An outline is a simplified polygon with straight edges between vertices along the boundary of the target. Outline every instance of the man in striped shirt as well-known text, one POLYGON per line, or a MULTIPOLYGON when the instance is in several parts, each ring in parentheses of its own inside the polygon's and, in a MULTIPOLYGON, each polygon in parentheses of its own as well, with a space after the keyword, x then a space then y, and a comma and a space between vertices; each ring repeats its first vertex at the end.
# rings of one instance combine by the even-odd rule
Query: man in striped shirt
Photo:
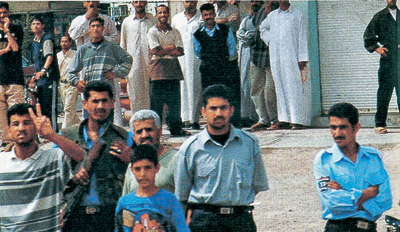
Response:
POLYGON ((71 174, 69 164, 65 155, 77 161, 82 161, 85 155, 83 150, 80 146, 69 140, 57 134, 51 127, 50 120, 41 113, 40 107, 37 107, 37 117, 34 112, 32 106, 25 103, 12 106, 7 112, 8 130, 15 145, 10 152, 0 152, 0 225, 1 231, 61 231, 59 224, 60 222, 60 210, 62 202, 62 192, 71 174), (57 144, 60 148, 45 150, 40 149, 36 141, 36 134, 57 144))
POLYGON ((121 126, 122 124, 122 118, 121 107, 119 103, 119 86, 115 84, 114 80, 117 78, 125 78, 128 74, 132 65, 132 57, 116 43, 105 39, 102 32, 105 30, 103 18, 98 17, 90 20, 89 29, 92 37, 91 41, 87 42, 79 48, 75 56, 74 60, 69 67, 68 71, 69 73, 68 80, 72 86, 76 86, 79 92, 83 92, 87 83, 94 80, 105 80, 111 84, 114 90, 116 103, 115 105, 114 124, 121 126), (83 70, 82 74, 83 76, 82 80, 79 79, 78 74, 82 70, 83 70))

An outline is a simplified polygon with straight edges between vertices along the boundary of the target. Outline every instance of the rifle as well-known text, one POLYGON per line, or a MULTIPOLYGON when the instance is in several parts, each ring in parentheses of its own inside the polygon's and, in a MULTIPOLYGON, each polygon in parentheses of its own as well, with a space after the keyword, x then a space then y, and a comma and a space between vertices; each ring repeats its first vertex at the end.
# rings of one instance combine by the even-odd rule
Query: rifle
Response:
MULTIPOLYGON (((89 185, 83 185, 76 183, 72 178, 68 182, 64 192, 65 203, 61 213, 61 223, 62 225, 66 222, 73 212, 79 205, 83 196, 87 191, 89 185)), ((91 168, 94 164, 95 159, 101 155, 107 147, 107 143, 103 139, 99 138, 98 140, 93 142, 93 146, 86 159, 83 163, 83 167, 77 170, 84 168, 88 171, 89 175, 89 180, 91 175, 91 168)))

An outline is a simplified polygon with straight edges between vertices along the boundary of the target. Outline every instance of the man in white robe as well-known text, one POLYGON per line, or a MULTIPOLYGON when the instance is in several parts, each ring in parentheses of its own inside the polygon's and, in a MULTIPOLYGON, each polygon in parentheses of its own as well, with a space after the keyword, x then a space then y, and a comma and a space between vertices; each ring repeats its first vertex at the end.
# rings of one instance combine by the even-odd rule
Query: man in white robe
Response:
POLYGON ((117 30, 112 19, 108 15, 102 14, 98 12, 98 5, 101 3, 98 1, 84 1, 83 4, 87 11, 85 15, 78 16, 72 21, 68 32, 70 36, 75 42, 78 48, 85 43, 90 41, 92 37, 89 32, 89 23, 90 19, 97 17, 103 18, 105 22, 104 38, 110 41, 118 42, 118 37, 117 30))
POLYGON ((133 58, 133 63, 130 72, 127 77, 127 88, 130 101, 131 109, 134 113, 142 109, 146 109, 150 108, 149 81, 149 60, 147 34, 150 28, 157 23, 157 19, 151 14, 144 11, 148 1, 133 1, 132 3, 135 9, 135 13, 132 15, 124 19, 121 29, 121 39, 120 46, 130 54, 133 58))
POLYGON ((307 79, 306 69, 308 61, 308 50, 306 22, 302 13, 290 5, 289 1, 279 1, 279 8, 270 13, 260 26, 261 37, 269 47, 272 74, 275 84, 278 108, 278 120, 281 122, 287 122, 291 124, 292 129, 301 129, 311 124, 311 81, 307 79))
POLYGON ((199 119, 201 104, 201 92, 202 88, 201 83, 201 75, 199 70, 201 62, 194 53, 193 34, 199 27, 201 19, 201 13, 196 9, 197 1, 183 1, 185 9, 184 11, 179 13, 172 18, 171 26, 179 30, 182 38, 185 54, 184 56, 178 57, 184 77, 184 79, 181 83, 181 118, 184 123, 189 122, 192 129, 200 129, 199 124, 199 119))

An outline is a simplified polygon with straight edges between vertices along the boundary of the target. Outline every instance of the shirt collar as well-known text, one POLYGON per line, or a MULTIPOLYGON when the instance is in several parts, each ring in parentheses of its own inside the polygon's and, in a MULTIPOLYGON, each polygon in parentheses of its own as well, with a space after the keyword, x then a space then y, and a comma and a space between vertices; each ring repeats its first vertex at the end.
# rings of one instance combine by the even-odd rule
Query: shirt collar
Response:
MULTIPOLYGON (((90 138, 88 135, 87 130, 87 125, 85 125, 83 129, 83 136, 86 143, 87 143, 92 140, 90 138)), ((105 129, 107 125, 107 123, 105 123, 100 127, 99 132, 99 137, 101 137, 101 136, 105 130, 105 129)))
POLYGON ((293 13, 293 8, 291 4, 288 9, 288 10, 285 11, 281 10, 280 6, 278 9, 278 11, 279 13, 284 12, 288 12, 293 13))
POLYGON ((133 17, 134 21, 136 18, 136 20, 140 20, 149 19, 149 16, 147 12, 143 18, 140 18, 136 17, 135 13, 134 11, 133 17))
POLYGON ((39 38, 38 37, 34 37, 33 40, 33 42, 40 43, 40 42, 43 37, 43 36, 39 38))
MULTIPOLYGON (((329 149, 328 152, 332 153, 332 161, 334 162, 338 162, 342 159, 350 160, 340 149, 336 143, 335 143, 332 148, 329 149)), ((359 145, 359 150, 357 154, 357 159, 358 159, 365 155, 365 156, 370 157, 369 151, 368 153, 364 147, 359 145)))
MULTIPOLYGON (((220 145, 220 144, 213 140, 208 132, 207 127, 203 130, 203 131, 199 133, 199 138, 203 145, 209 141, 214 143, 220 145)), ((240 139, 239 133, 238 129, 234 128, 231 124, 230 129, 230 134, 228 139, 225 145, 222 146, 224 146, 228 144, 233 140, 236 139, 240 139)))
MULTIPOLYGON (((168 23, 167 25, 167 30, 170 31, 172 30, 172 28, 168 23)), ((158 30, 164 33, 158 26, 158 22, 155 26, 158 30)))
POLYGON ((72 49, 69 49, 64 55, 64 52, 61 53, 66 57, 70 55, 72 51, 72 49))
POLYGON ((16 155, 15 150, 15 146, 13 146, 11 152, 10 150, 11 154, 10 156, 11 160, 17 160, 21 161, 30 160, 37 160, 39 157, 41 153, 41 151, 39 147, 36 152, 30 157, 24 160, 20 160, 16 155))
MULTIPOLYGON (((102 41, 99 43, 99 47, 98 45, 97 48, 102 46, 108 41, 103 37, 102 41)), ((91 40, 89 42, 91 47, 96 48, 95 44, 93 44, 91 40)))
POLYGON ((201 31, 205 31, 204 30, 208 32, 215 30, 215 29, 220 30, 220 29, 217 23, 215 23, 215 27, 212 29, 211 30, 209 29, 204 25, 202 29, 201 30, 201 31))
POLYGON ((191 22, 197 19, 197 21, 200 17, 200 12, 201 11, 197 10, 196 14, 191 18, 188 20, 185 10, 183 13, 184 16, 188 22, 191 22))

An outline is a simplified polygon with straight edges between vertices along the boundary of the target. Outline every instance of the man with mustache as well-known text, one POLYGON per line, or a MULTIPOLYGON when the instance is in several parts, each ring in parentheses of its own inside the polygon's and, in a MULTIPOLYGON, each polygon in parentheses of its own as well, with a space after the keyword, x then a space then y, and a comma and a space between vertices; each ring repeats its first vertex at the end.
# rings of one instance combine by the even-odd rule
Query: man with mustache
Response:
MULTIPOLYGON (((160 118, 153 110, 144 109, 135 113, 130 120, 130 125, 133 131, 133 138, 136 145, 140 145, 147 144, 153 146, 157 151, 160 168, 159 172, 157 173, 155 181, 157 186, 174 194, 175 187, 174 180, 174 172, 176 161, 176 150, 170 147, 163 146, 160 142, 162 134, 162 126, 160 118)), ((138 188, 138 184, 129 166, 126 173, 123 191, 123 195, 130 193, 138 188)), ((128 151, 132 155, 132 150, 126 149, 123 144, 116 144, 116 149, 120 149, 123 151, 128 151)))
POLYGON ((397 98, 397 104, 400 110, 399 70, 398 72, 399 62, 399 40, 400 36, 399 23, 398 21, 400 12, 396 4, 397 0, 387 0, 387 7, 375 14, 368 25, 364 33, 364 46, 370 53, 377 52, 380 56, 380 67, 378 73, 378 83, 379 85, 377 93, 377 110, 375 116, 375 132, 379 134, 383 134, 387 133, 386 124, 389 104, 393 93, 393 89, 395 89, 397 98))
POLYGON ((157 19, 150 13, 146 13, 145 9, 147 5, 147 1, 133 1, 132 4, 135 10, 134 14, 124 19, 121 28, 121 39, 120 46, 130 54, 133 58, 133 62, 132 67, 127 77, 127 89, 130 101, 131 110, 135 112, 142 109, 146 109, 150 107, 149 79, 149 63, 148 44, 146 35, 151 27, 157 23, 157 19))
POLYGON ((15 144, 10 151, 0 153, 0 185, 2 186, 0 190, 0 223, 1 231, 47 231, 57 232, 61 231, 59 224, 60 220, 60 212, 63 202, 62 192, 67 182, 71 175, 70 161, 68 157, 75 161, 79 162, 83 160, 85 156, 84 150, 77 144, 57 134, 52 128, 50 121, 47 117, 43 116, 38 104, 35 112, 32 106, 26 103, 20 103, 11 107, 7 112, 7 120, 8 130, 13 142, 15 144), (37 134, 58 145, 60 148, 52 149, 41 149, 37 143, 37 134))
POLYGON ((215 19, 216 15, 215 9, 213 5, 207 2, 200 7, 201 14, 205 24, 195 32, 193 40, 195 48, 195 53, 201 60, 200 69, 202 85, 203 90, 209 86, 216 84, 223 84, 235 90, 236 96, 233 102, 235 109, 235 115, 233 116, 231 121, 233 125, 240 126, 240 76, 236 60, 237 59, 236 46, 236 40, 232 31, 226 24, 217 24, 215 19))
POLYGON ((180 82, 183 78, 183 76, 179 62, 177 57, 184 55, 183 43, 179 31, 169 25, 168 20, 170 16, 170 9, 165 5, 159 5, 156 8, 158 23, 151 28, 148 33, 147 36, 151 56, 150 67, 150 108, 153 110, 162 118, 164 104, 168 105, 168 110, 166 118, 166 123, 171 134, 171 136, 183 136, 190 135, 190 133, 182 129, 181 110, 180 87, 180 82))
POLYGON ((7 116, 6 118, 7 109, 16 104, 25 102, 24 95, 24 84, 25 84, 22 66, 22 62, 21 49, 23 41, 23 28, 19 25, 12 23, 10 19, 11 12, 9 10, 9 4, 6 2, 0 2, 0 133, 2 130, 2 143, 0 146, 4 146, 12 141, 7 129, 7 116))
POLYGON ((87 151, 91 150, 94 142, 100 139, 104 140, 107 144, 106 148, 93 163, 90 172, 84 168, 79 169, 72 180, 82 185, 88 185, 88 189, 79 200, 79 205, 75 208, 68 219, 64 224, 63 231, 79 232, 96 231, 114 231, 114 215, 117 203, 121 195, 125 172, 130 161, 130 157, 127 152, 123 152, 119 150, 111 150, 114 143, 123 143, 130 147, 132 146, 133 142, 132 134, 120 127, 113 124, 109 116, 114 106, 114 95, 112 87, 108 82, 102 81, 91 81, 86 85, 84 93, 84 99, 82 103, 83 108, 88 112, 88 118, 81 123, 78 129, 71 129, 66 131, 65 136, 73 138, 81 146, 87 151))
POLYGON ((328 232, 347 231, 365 231, 376 232, 376 225, 375 221, 379 219, 383 212, 391 208, 392 200, 389 178, 382 161, 382 154, 374 148, 360 145, 356 142, 356 135, 361 127, 359 120, 358 110, 352 105, 348 103, 339 103, 331 107, 328 114, 331 133, 335 143, 331 148, 321 150, 316 156, 314 162, 314 175, 317 186, 317 190, 322 204, 322 218, 327 221, 324 231, 328 232))
POLYGON ((232 104, 232 91, 224 85, 212 85, 204 90, 202 114, 207 122, 206 128, 201 132, 191 137, 182 144, 177 155, 177 163, 175 173, 175 196, 184 204, 188 204, 187 221, 191 231, 256 231, 256 227, 252 213, 254 207, 250 206, 258 192, 268 190, 268 183, 258 141, 255 136, 250 133, 231 126, 230 120, 235 110, 232 104))

